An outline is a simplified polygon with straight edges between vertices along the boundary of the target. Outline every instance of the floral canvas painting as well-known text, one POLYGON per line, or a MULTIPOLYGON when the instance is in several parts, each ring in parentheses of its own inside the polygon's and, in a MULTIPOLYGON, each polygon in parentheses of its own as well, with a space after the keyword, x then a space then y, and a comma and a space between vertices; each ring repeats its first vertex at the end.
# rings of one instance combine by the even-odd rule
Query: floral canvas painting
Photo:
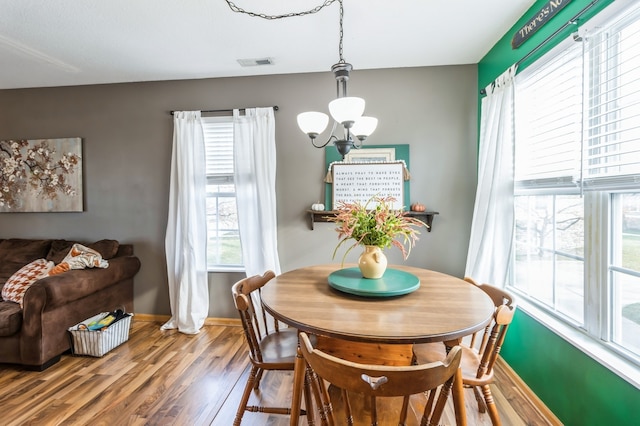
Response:
POLYGON ((5 140, 0 141, 0 212, 60 212, 83 211, 82 176, 82 146, 81 138, 60 138, 62 139, 5 140))

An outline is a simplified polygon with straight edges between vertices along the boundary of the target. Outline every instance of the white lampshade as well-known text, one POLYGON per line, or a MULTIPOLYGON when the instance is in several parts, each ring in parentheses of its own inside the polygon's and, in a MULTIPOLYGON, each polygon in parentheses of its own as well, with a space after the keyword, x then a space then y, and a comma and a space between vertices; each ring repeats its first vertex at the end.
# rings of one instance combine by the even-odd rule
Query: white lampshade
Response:
POLYGON ((323 132, 326 128, 328 124, 329 119, 328 115, 320 112, 310 111, 312 112, 307 112, 301 113, 297 115, 297 122, 300 129, 305 133, 309 135, 317 135, 323 132))
POLYGON ((339 123, 343 124, 346 122, 354 122, 363 115, 365 107, 365 103, 364 99, 356 97, 342 97, 334 100, 329 103, 329 110, 333 119, 339 123))
POLYGON ((378 119, 373 117, 363 116, 357 119, 349 131, 357 137, 367 137, 371 135, 375 130, 378 123, 378 119))

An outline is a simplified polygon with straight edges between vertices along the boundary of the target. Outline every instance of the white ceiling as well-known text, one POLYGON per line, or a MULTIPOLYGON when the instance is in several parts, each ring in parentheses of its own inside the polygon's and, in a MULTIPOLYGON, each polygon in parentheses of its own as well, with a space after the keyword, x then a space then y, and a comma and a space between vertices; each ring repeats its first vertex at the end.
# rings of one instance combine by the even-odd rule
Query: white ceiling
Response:
MULTIPOLYGON (((337 1, 314 14, 275 20, 267 20, 231 11, 225 0, 0 0, 0 89, 75 85, 329 71, 332 64, 339 62, 338 41, 339 5, 337 1), (274 65, 241 67, 237 59, 272 58, 274 65)), ((344 0, 344 58, 357 69, 429 66, 477 63, 536 0, 344 0)), ((272 15, 310 10, 322 4, 324 0, 234 0, 235 4, 244 10, 272 15)))

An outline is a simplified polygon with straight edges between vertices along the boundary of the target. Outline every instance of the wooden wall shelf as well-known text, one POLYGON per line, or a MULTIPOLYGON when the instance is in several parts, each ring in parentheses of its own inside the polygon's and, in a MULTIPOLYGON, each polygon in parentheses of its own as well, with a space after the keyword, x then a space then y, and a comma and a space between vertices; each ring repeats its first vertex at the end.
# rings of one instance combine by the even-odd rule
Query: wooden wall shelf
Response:
MULTIPOLYGON (((329 218, 337 213, 337 211, 319 211, 308 209, 307 212, 309 216, 310 220, 310 229, 314 231, 314 223, 317 222, 323 223, 324 222, 330 222, 329 218)), ((431 232, 433 220, 434 216, 439 214, 439 212, 430 211, 420 212, 412 211, 408 211, 407 216, 415 217, 425 222, 428 226, 428 232, 431 232)))

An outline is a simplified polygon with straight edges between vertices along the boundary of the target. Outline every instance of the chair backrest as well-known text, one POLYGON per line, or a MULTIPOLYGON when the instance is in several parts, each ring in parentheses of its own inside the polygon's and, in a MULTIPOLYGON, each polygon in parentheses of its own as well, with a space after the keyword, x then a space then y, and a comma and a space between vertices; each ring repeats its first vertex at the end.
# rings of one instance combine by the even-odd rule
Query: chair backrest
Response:
MULTIPOLYGON (((450 352, 445 360, 427 364, 406 366, 393 366, 362 364, 341 359, 328 354, 313 347, 306 333, 300 332, 300 349, 308 365, 318 377, 330 383, 344 391, 349 391, 362 394, 371 398, 371 408, 372 424, 376 424, 376 397, 405 397, 405 404, 400 414, 400 424, 404 424, 407 414, 406 406, 410 395, 420 394, 437 388, 446 383, 446 391, 441 391, 430 424, 436 424, 439 420, 454 379, 457 375, 461 357, 461 348, 456 346, 450 352)), ((431 408, 429 403, 422 416, 425 424, 430 415, 431 408)), ((319 406, 332 407, 325 401, 318 401, 319 406)), ((332 412, 326 414, 333 416, 332 412)))
POLYGON ((478 346, 475 344, 476 336, 474 335, 470 344, 471 347, 475 347, 481 357, 481 361, 477 373, 477 378, 481 378, 483 375, 491 373, 496 360, 500 352, 505 339, 508 328, 512 321, 516 307, 513 296, 508 292, 500 288, 487 284, 479 284, 469 277, 465 277, 465 280, 477 286, 490 296, 493 301, 496 308, 492 320, 485 329, 478 346))
POLYGON ((464 280, 476 286, 481 289, 486 293, 487 293, 494 303, 496 307, 503 305, 507 305, 511 306, 514 302, 513 296, 508 292, 500 288, 487 284, 478 284, 476 281, 469 277, 465 277, 464 280))
POLYGON ((508 328, 513 319, 516 307, 515 305, 502 305, 497 308, 494 315, 490 331, 483 339, 485 342, 481 353, 481 360, 476 377, 480 379, 483 375, 491 373, 505 339, 508 328))
MULTIPOLYGON (((267 316, 260 302, 260 293, 263 286, 275 276, 274 271, 266 271, 262 276, 257 275, 243 279, 235 283, 232 287, 232 293, 235 305, 240 317, 250 351, 250 357, 257 362, 262 362, 262 354, 259 342, 269 333, 267 316), (257 297, 252 297, 253 292, 257 292, 257 297)), ((278 332, 278 325, 277 321, 272 320, 273 328, 278 332)))

